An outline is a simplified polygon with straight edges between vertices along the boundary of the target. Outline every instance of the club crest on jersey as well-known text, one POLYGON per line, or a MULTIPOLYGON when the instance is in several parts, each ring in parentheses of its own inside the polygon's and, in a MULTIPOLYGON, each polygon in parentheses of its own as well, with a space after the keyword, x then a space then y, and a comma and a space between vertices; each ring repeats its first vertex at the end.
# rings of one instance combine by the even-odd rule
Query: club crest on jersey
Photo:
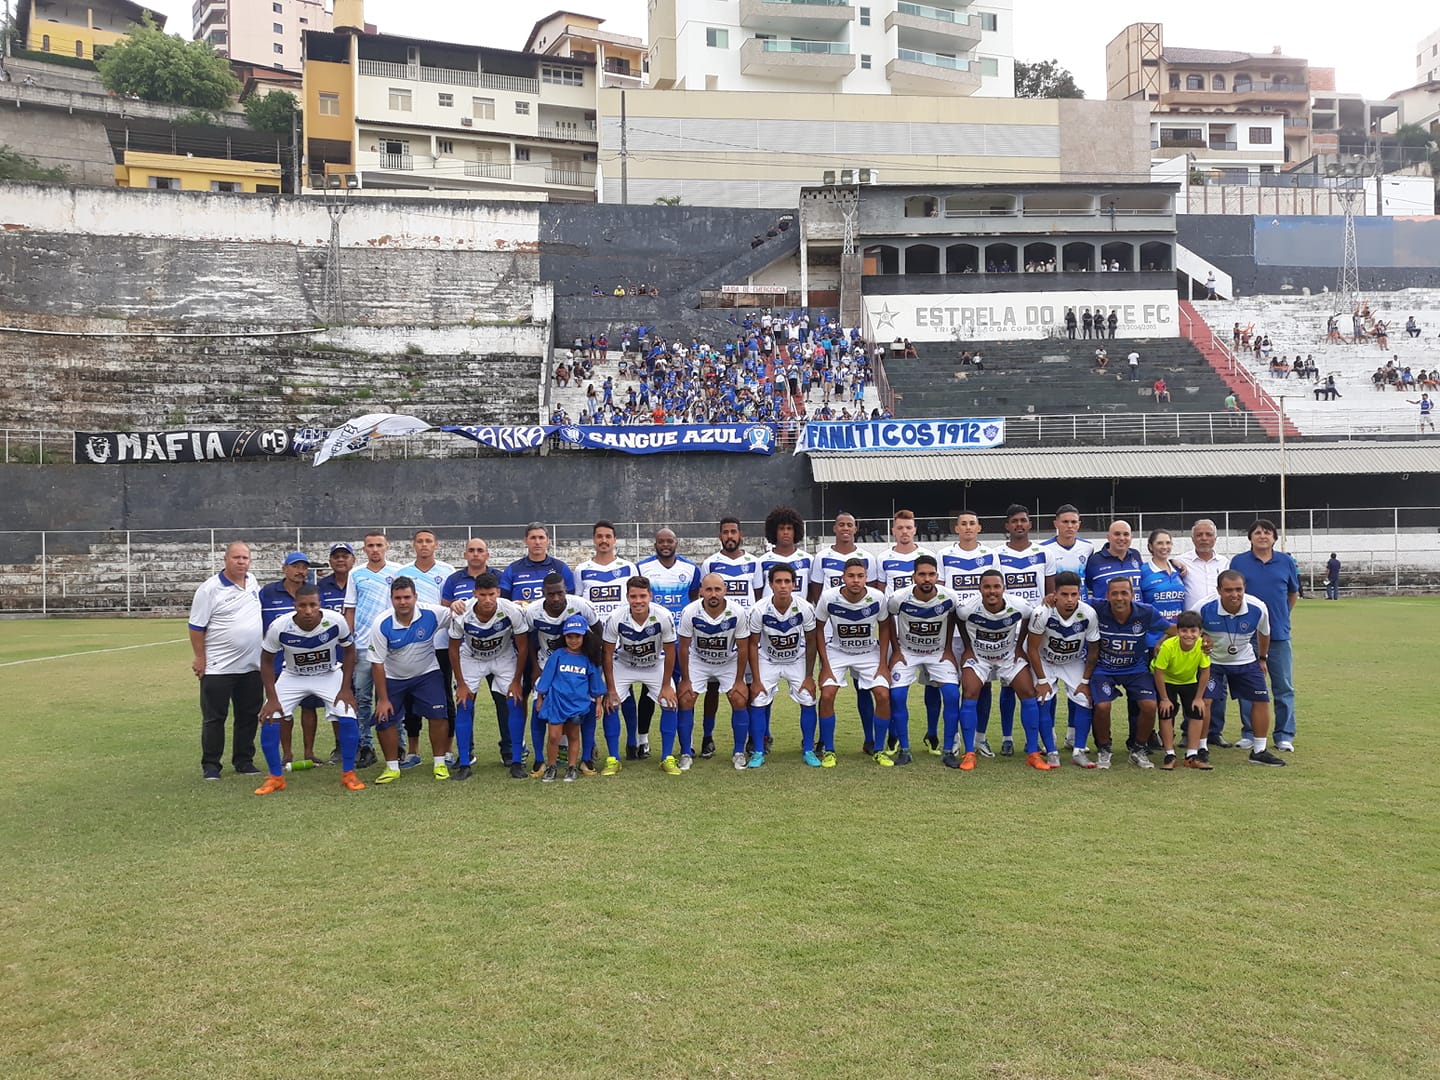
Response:
POLYGON ((1138 622, 1135 623, 1130 626, 1130 632, 1135 633, 1141 632, 1142 628, 1142 624, 1138 622))

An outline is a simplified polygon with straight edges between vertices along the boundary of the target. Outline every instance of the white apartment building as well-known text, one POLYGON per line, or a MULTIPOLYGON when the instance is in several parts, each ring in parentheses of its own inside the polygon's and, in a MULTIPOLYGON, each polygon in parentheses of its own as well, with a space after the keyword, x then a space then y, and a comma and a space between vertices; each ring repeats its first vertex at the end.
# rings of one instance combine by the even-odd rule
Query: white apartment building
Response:
POLYGON ((1013 8, 1012 0, 934 0, 928 3, 892 0, 649 0, 650 86, 660 89, 839 93, 843 94, 1014 97, 1013 8))
POLYGON ((222 54, 236 61, 297 72, 302 68, 302 34, 308 30, 330 31, 333 23, 333 0, 195 0, 192 9, 194 39, 205 41, 222 54))
MULTIPOLYGON (((1248 174, 1278 173, 1285 169, 1285 117, 1279 115, 1227 113, 1197 114, 1151 113, 1150 125, 1152 161, 1157 165, 1182 156, 1188 159, 1189 171, 1217 182, 1234 181, 1243 182, 1248 174)), ((1170 176, 1169 170, 1161 170, 1159 175, 1170 176)))
POLYGON ((1417 47, 1415 81, 1417 85, 1440 80, 1440 30, 1439 28, 1421 41, 1417 47))

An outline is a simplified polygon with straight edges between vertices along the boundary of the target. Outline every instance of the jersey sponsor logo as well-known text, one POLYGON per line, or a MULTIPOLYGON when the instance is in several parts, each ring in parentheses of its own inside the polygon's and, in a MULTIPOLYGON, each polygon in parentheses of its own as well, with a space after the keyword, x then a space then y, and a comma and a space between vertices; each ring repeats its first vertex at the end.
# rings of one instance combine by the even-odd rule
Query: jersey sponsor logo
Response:
POLYGON ((731 647, 731 638, 727 636, 705 636, 693 638, 696 651, 703 653, 723 654, 729 652, 731 647))
POLYGON ((1070 639, 1050 638, 1048 644, 1048 652, 1057 657, 1070 657, 1078 654, 1082 643, 1080 639, 1070 639))
POLYGON ((749 595, 752 587, 751 579, 747 578, 728 578, 725 583, 725 591, 727 596, 745 597, 749 595))
POLYGON ((869 621, 861 622, 845 622, 835 621, 834 626, 835 637, 843 641, 868 641, 873 640, 872 625, 869 621))
POLYGON ((914 621, 909 623, 908 630, 909 635, 916 638, 932 638, 937 636, 943 631, 944 622, 914 621))
POLYGON ((646 639, 642 640, 626 640, 621 642, 618 647, 625 657, 633 664, 637 666, 647 666, 656 662, 660 654, 659 643, 658 639, 646 639))
POLYGON ((622 585, 617 583, 599 585, 589 584, 589 599, 592 604, 618 604, 622 596, 622 585))
POLYGON ((770 634, 768 640, 771 649, 777 653, 798 651, 800 636, 797 632, 782 635, 770 634))

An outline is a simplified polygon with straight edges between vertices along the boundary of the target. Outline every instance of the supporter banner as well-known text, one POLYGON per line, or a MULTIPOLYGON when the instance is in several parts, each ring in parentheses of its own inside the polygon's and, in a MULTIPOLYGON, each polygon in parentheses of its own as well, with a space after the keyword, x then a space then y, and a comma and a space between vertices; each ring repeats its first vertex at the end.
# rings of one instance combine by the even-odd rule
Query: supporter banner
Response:
POLYGON ((809 422, 801 430, 794 453, 850 451, 944 451, 986 449, 1001 446, 1004 442, 1004 420, 1000 418, 985 419, 941 419, 850 422, 809 422))
POLYGON ((448 433, 460 435, 497 450, 512 452, 519 452, 540 447, 548 437, 556 431, 557 427, 540 425, 518 426, 490 425, 486 426, 466 425, 444 425, 440 430, 448 433))
POLYGON ((634 454, 651 454, 673 452, 719 452, 773 454, 775 444, 775 429, 769 424, 733 425, 593 426, 587 427, 567 426, 556 429, 559 439, 571 445, 594 449, 605 449, 634 454))
POLYGON ((317 451, 313 464, 318 467, 330 458, 359 451, 368 447, 371 441, 386 437, 401 437, 430 430, 432 425, 416 417, 400 414, 379 413, 365 415, 352 420, 331 432, 317 451))
POLYGON ((183 463, 241 458, 294 457, 314 447, 317 433, 312 429, 203 429, 176 431, 74 432, 74 462, 81 464, 121 464, 135 462, 183 463))
MULTIPOLYGON (((905 338, 914 342, 959 340, 1038 339, 1065 334, 1065 312, 1072 307, 1079 321, 1085 310, 1102 309, 1107 320, 1112 310, 1118 316, 1116 338, 1180 336, 1177 295, 1163 290, 1068 291, 876 296, 865 296, 866 311, 877 342, 905 338)), ((1077 339, 1082 333, 1077 323, 1077 339)))

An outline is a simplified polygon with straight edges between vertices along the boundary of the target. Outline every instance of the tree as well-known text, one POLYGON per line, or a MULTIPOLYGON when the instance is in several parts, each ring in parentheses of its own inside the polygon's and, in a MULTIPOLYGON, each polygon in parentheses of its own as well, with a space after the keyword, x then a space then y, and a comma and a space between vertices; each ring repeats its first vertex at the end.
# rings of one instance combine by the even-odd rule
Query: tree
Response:
POLYGON ((256 94, 246 99, 243 105, 248 124, 257 131, 288 135, 291 133, 298 102, 293 94, 285 90, 275 90, 263 95, 256 94))
POLYGON ((1421 125, 1412 123, 1400 126, 1394 133, 1381 137, 1380 148, 1382 162, 1387 170, 1394 170, 1424 162, 1434 162, 1437 145, 1436 141, 1428 129, 1421 125))
POLYGON ((1041 98, 1045 99, 1066 98, 1084 98, 1084 91, 1076 85, 1073 74, 1067 69, 1060 66, 1057 60, 1046 60, 1033 63, 1027 63, 1016 60, 1014 64, 1015 94, 1016 98, 1041 98))
POLYGON ((224 109, 240 91, 240 84, 230 70, 228 62, 203 41, 185 41, 177 35, 166 35, 147 17, 144 23, 133 27, 126 38, 109 48, 96 62, 103 84, 116 94, 137 96, 143 100, 213 110, 224 109))
POLYGON ((0 143, 0 180, 37 181, 62 183, 69 182, 70 176, 68 171, 63 165, 49 168, 41 166, 37 159, 23 155, 7 144, 0 143))

